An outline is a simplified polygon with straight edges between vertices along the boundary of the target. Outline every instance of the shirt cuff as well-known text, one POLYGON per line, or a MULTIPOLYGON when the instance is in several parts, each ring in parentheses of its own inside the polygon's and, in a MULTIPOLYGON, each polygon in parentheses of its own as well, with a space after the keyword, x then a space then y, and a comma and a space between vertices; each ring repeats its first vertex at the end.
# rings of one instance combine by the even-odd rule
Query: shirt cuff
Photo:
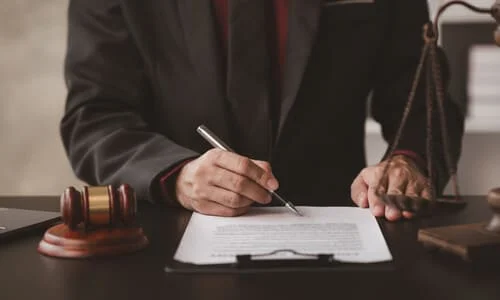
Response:
POLYGON ((171 204, 177 204, 175 192, 175 188, 176 180, 178 176, 180 171, 185 165, 194 159, 189 159, 184 161, 183 161, 178 164, 174 167, 169 170, 164 174, 160 176, 159 181, 160 190, 161 196, 165 201, 166 203, 171 204))

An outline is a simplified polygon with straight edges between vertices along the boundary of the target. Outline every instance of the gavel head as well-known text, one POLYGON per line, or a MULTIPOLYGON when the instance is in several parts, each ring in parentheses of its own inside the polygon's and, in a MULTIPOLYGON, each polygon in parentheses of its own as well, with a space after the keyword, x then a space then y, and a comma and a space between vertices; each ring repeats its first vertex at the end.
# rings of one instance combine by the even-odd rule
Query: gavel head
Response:
POLYGON ((113 226, 121 224, 126 225, 132 224, 135 220, 137 209, 137 205, 134 191, 128 184, 122 184, 116 190, 111 186, 98 186, 92 187, 84 186, 81 192, 72 187, 68 187, 61 196, 60 207, 61 211, 62 221, 72 230, 76 229, 78 225, 83 223, 84 228, 113 226))

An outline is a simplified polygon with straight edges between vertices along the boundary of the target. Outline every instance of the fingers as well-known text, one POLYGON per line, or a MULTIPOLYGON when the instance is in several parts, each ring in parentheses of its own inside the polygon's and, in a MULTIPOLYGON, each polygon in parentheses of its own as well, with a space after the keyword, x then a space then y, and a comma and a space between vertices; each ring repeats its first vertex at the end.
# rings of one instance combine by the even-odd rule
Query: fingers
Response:
POLYGON ((216 202, 204 200, 199 200, 197 201, 193 201, 193 206, 194 210, 203 214, 210 215, 229 217, 233 217, 241 215, 247 212, 250 206, 235 208, 228 207, 216 202))
POLYGON ((402 215, 403 216, 402 212, 398 209, 392 206, 385 206, 385 216, 387 220, 391 221, 395 221, 401 219, 402 215))
MULTIPOLYGON (((388 182, 387 193, 391 195, 404 195, 406 192, 409 179, 405 171, 400 168, 392 169, 389 175, 388 182)), ((388 220, 392 221, 399 220, 403 215, 401 211, 395 207, 391 206, 385 206, 385 215, 388 220)))
POLYGON ((423 190, 423 186, 417 182, 415 181, 408 183, 406 187, 405 194, 411 197, 420 197, 423 190))
MULTIPOLYGON (((222 168, 215 168, 208 179, 208 185, 216 187, 231 192, 236 195, 240 196, 244 199, 248 199, 263 204, 268 204, 271 200, 271 196, 269 192, 261 186, 249 178, 232 172, 222 168)), ((215 198, 215 201, 223 204, 230 203, 232 200, 226 201, 222 198, 215 198)), ((230 197, 222 192, 218 192, 223 196, 230 197)), ((234 203, 231 207, 235 207, 234 203)))
POLYGON ((374 216, 381 217, 385 215, 385 203, 381 200, 379 195, 387 190, 387 186, 386 182, 382 177, 382 168, 376 167, 366 169, 364 177, 366 178, 368 185, 368 202, 374 216))
POLYGON ((402 216, 407 219, 410 219, 414 217, 414 214, 412 212, 406 211, 402 211, 402 216))
POLYGON ((278 183, 272 172, 269 163, 261 161, 254 161, 242 156, 222 150, 214 149, 207 152, 199 158, 188 163, 182 168, 176 182, 176 191, 177 201, 187 209, 194 210, 205 214, 227 216, 235 216, 246 212, 254 202, 266 204, 272 200, 269 190, 277 189, 278 183))
MULTIPOLYGON (((410 197, 421 197, 421 193, 423 189, 423 186, 421 185, 416 181, 412 181, 407 184, 405 194, 410 197)), ((403 217, 409 219, 414 217, 414 214, 408 211, 403 211, 402 213, 403 217)))
POLYGON ((359 207, 370 208, 374 216, 383 217, 390 221, 395 221, 403 218, 411 218, 415 215, 408 211, 402 211, 396 207, 385 204, 381 198, 381 194, 403 195, 407 195, 411 197, 422 197, 430 199, 430 194, 427 183, 427 179, 417 170, 414 170, 409 163, 403 161, 390 164, 388 168, 386 176, 383 178, 383 172, 387 162, 383 162, 379 164, 363 169, 360 173, 354 180, 351 186, 351 198, 359 207))
POLYGON ((251 206, 254 201, 244 196, 229 190, 215 186, 210 186, 210 185, 201 189, 194 189, 193 192, 192 197, 200 201, 207 201, 214 202, 229 208, 236 209, 251 206))
POLYGON ((351 186, 351 198, 354 203, 360 207, 365 208, 369 207, 368 206, 368 198, 367 194, 368 190, 368 185, 363 177, 364 173, 363 170, 354 180, 351 186))
MULTIPOLYGON (((365 208, 370 207, 372 214, 378 217, 381 217, 385 215, 385 206, 379 197, 377 189, 379 188, 379 183, 381 180, 381 171, 377 166, 373 166, 363 169, 358 175, 353 182, 351 186, 351 197, 354 202, 360 207, 365 208)), ((386 189, 382 181, 381 187, 386 189)))
POLYGON ((426 184, 423 189, 420 193, 421 197, 426 199, 431 200, 432 198, 431 192, 429 187, 428 184, 426 184))
POLYGON ((272 173, 271 167, 269 163, 265 161, 257 160, 250 160, 258 166, 263 169, 267 172, 274 176, 272 173))
POLYGON ((272 173, 260 167, 254 162, 250 159, 246 157, 222 150, 215 149, 206 153, 211 156, 215 156, 211 159, 213 159, 217 166, 228 170, 235 173, 246 177, 261 185, 264 189, 275 190, 278 188, 278 183, 276 179, 272 174, 272 173))
POLYGON ((277 190, 279 186, 279 182, 278 181, 274 175, 272 171, 271 165, 268 162, 264 161, 256 160, 252 160, 252 162, 256 164, 259 167, 266 171, 269 175, 270 176, 270 180, 274 181, 272 184, 272 186, 268 184, 267 189, 272 191, 277 190))
MULTIPOLYGON (((420 180, 416 180, 409 182, 406 188, 406 193, 404 193, 410 197, 416 197, 423 198, 429 200, 431 200, 431 195, 429 187, 429 185, 426 178, 420 178, 420 180)), ((404 210, 403 215, 406 218, 413 218, 414 214, 404 210)))
POLYGON ((405 170, 398 168, 389 171, 388 176, 388 181, 387 192, 388 194, 401 195, 405 194, 407 187, 409 179, 405 170))

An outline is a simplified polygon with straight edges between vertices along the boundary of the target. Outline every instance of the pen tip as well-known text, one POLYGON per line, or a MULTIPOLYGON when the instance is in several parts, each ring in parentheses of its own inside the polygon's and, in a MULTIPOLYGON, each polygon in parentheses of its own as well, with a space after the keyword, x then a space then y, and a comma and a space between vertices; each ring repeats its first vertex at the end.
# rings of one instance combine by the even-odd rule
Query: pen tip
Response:
POLYGON ((302 213, 299 212, 295 207, 291 207, 294 212, 299 216, 303 216, 302 213))

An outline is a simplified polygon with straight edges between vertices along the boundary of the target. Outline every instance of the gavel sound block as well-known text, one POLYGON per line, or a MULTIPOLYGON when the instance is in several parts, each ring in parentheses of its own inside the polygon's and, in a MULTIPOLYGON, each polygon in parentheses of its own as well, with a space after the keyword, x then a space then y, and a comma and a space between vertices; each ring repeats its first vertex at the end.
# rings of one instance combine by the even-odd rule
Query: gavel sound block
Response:
POLYGON ((63 223, 53 226, 46 231, 38 247, 38 252, 48 256, 66 258, 84 258, 100 256, 110 256, 133 252, 145 248, 149 243, 141 227, 136 224, 137 205, 133 189, 128 185, 124 184, 115 190, 110 186, 84 187, 81 192, 72 187, 67 188, 61 196, 60 206, 63 223))
POLYGON ((494 213, 493 217, 489 222, 470 224, 421 229, 418 233, 418 241, 422 242, 424 246, 430 249, 437 249, 457 255, 466 261, 481 263, 500 263, 500 188, 495 188, 490 191, 487 196, 487 200, 494 213))

